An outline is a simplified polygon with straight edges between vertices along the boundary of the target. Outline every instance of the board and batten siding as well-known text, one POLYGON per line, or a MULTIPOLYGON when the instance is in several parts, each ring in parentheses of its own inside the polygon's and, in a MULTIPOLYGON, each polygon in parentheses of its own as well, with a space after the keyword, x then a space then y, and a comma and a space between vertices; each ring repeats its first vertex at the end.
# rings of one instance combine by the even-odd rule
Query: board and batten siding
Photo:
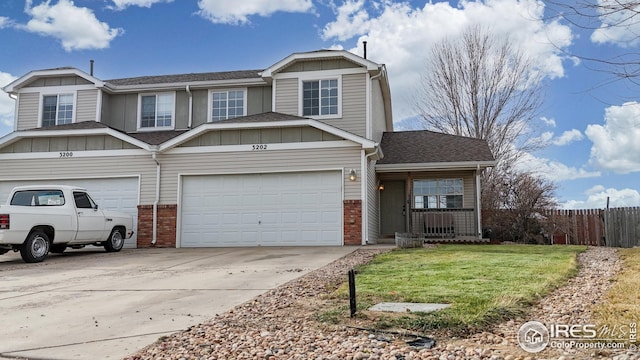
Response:
POLYGON ((344 169, 344 200, 361 200, 361 192, 360 183, 362 179, 360 172, 361 147, 355 147, 339 148, 295 150, 252 151, 240 152, 174 154, 169 153, 157 155, 162 167, 160 204, 177 204, 178 179, 180 175, 206 175, 243 174, 329 170, 339 170, 344 169), (348 176, 349 169, 356 169, 358 174, 356 181, 349 181, 348 176))
POLYGON ((132 176, 140 176, 140 204, 152 204, 155 198, 156 165, 151 156, 130 156, 92 157, 58 158, 36 159, 1 159, 2 167, 0 174, 0 180, 5 181, 50 179, 53 184, 57 179, 92 178, 102 178, 132 176))
POLYGON ((39 123, 38 119, 40 98, 40 93, 35 92, 33 93, 20 93, 19 96, 17 125, 17 129, 21 130, 37 128, 39 123))
POLYGON ((96 89, 94 90, 79 90, 77 93, 76 105, 75 122, 92 121, 96 121, 97 111, 97 106, 98 92, 100 92, 96 89))

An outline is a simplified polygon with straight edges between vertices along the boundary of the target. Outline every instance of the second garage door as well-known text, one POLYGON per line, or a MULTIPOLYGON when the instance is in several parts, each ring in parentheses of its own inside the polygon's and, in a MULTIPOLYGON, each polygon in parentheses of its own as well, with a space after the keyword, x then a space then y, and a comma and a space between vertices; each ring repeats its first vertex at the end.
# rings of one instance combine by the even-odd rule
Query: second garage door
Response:
POLYGON ((297 246, 342 245, 342 177, 339 171, 239 175, 187 176, 182 178, 181 213, 181 247, 265 246, 297 246))

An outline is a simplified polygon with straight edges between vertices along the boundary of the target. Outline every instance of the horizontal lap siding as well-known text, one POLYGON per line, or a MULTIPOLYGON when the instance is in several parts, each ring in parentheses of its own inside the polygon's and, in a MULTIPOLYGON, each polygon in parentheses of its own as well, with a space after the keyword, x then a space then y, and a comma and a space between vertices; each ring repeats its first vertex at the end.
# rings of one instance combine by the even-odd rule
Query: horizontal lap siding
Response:
POLYGON ((96 121, 97 101, 98 94, 98 90, 82 90, 77 92, 76 113, 76 122, 91 121, 96 121))
POLYGON ((74 178, 103 178, 125 176, 140 176, 140 204, 152 204, 155 198, 155 190, 156 168, 151 156, 112 156, 114 157, 47 159, 32 159, 2 160, 2 169, 0 173, 0 180, 34 180, 51 179, 51 183, 55 183, 55 179, 74 178))
POLYGON ((296 77, 291 79, 279 79, 275 81, 276 101, 275 112, 277 112, 294 115, 298 115, 298 80, 296 77))
POLYGON ((344 75, 342 78, 342 118, 321 120, 320 121, 366 138, 366 74, 356 74, 354 75, 344 75))
POLYGON ((21 93, 19 96, 18 112, 19 118, 18 116, 17 122, 18 130, 30 129, 38 127, 38 118, 39 100, 40 96, 39 93, 21 93))
POLYGON ((325 170, 339 170, 344 168, 344 183, 345 199, 361 199, 360 186, 360 148, 349 148, 271 151, 192 154, 166 154, 158 157, 162 165, 161 196, 160 202, 164 204, 172 204, 177 202, 178 175, 202 174, 210 175, 223 174, 239 174, 325 170), (357 181, 352 182, 348 180, 348 171, 353 168, 358 170, 358 176, 357 181))

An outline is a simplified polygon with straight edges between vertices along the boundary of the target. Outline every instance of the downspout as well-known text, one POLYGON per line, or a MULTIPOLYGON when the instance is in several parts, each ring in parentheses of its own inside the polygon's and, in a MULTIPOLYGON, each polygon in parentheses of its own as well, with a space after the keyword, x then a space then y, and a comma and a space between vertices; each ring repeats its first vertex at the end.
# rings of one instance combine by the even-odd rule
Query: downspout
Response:
POLYGON ((155 199, 153 204, 152 227, 152 240, 151 244, 154 245, 157 243, 157 234, 158 212, 158 206, 160 198, 160 184, 161 166, 156 156, 157 152, 155 149, 152 153, 152 158, 156 164, 156 192, 155 199))
POLYGON ((188 86, 187 84, 185 89, 189 97, 188 108, 188 128, 191 129, 192 127, 192 120, 193 114, 192 116, 193 102, 193 98, 191 90, 189 84, 188 86))
POLYGON ((368 225, 369 221, 368 196, 368 175, 369 177, 368 168, 369 158, 373 156, 378 154, 379 150, 379 144, 375 144, 375 151, 369 154, 365 155, 365 159, 362 172, 361 178, 365 180, 363 183, 362 188, 363 195, 362 198, 363 209, 362 213, 367 215, 363 219, 362 224, 363 222, 362 229, 364 236, 364 245, 370 244, 369 237, 368 225))

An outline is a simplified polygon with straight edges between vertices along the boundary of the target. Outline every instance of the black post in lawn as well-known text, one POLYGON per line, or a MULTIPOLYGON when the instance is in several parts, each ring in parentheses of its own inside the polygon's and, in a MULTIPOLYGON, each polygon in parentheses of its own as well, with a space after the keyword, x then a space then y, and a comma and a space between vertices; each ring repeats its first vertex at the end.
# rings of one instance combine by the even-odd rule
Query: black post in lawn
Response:
POLYGON ((354 317, 354 316, 356 312, 356 298, 355 277, 355 271, 352 269, 348 271, 349 286, 350 306, 350 317, 354 317))

